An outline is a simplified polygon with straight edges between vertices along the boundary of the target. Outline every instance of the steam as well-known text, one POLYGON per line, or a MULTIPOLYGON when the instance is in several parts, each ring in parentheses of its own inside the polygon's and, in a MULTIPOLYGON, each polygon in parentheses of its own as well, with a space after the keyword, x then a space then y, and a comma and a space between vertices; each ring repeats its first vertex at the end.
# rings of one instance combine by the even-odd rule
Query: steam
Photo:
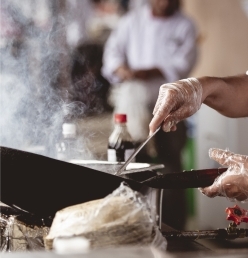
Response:
MULTIPOLYGON (((100 100, 94 95, 99 86, 96 81, 94 75, 89 71, 86 72, 84 77, 71 82, 72 50, 66 43, 66 27, 69 22, 65 13, 65 7, 59 6, 63 2, 55 0, 51 1, 6 0, 1 2, 1 43, 0 47, 1 61, 1 70, 0 79, 1 85, 0 98, 0 145, 18 149, 26 150, 33 146, 45 146, 42 154, 52 157, 56 156, 54 150, 55 142, 59 139, 61 132, 61 128, 65 118, 75 119, 82 118, 88 114, 102 112, 100 100)), ((87 147, 82 145, 82 149, 87 147)), ((89 154, 88 149, 85 153, 89 154)), ((82 141, 83 135, 80 140, 82 141)))

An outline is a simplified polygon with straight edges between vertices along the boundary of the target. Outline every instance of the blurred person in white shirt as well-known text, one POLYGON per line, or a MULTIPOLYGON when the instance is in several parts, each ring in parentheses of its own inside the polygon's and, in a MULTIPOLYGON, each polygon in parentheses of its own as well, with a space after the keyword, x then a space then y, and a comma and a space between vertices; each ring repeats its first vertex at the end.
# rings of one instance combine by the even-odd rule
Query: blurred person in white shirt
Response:
MULTIPOLYGON (((149 0, 146 4, 132 10, 122 17, 117 27, 111 34, 106 43, 103 59, 102 73, 110 82, 113 85, 110 99, 114 108, 114 112, 122 112, 127 114, 128 118, 128 128, 133 139, 137 142, 143 141, 148 136, 148 125, 152 115, 152 111, 157 99, 160 85, 187 77, 195 64, 197 57, 196 39, 197 35, 195 26, 192 20, 180 11, 180 0, 149 0)), ((165 172, 176 172, 181 171, 181 153, 186 141, 186 127, 184 121, 178 124, 178 131, 171 133, 163 134, 162 131, 157 133, 154 140, 157 160, 155 161, 165 165, 165 172)), ((184 213, 182 204, 178 211, 173 209, 170 217, 171 208, 165 211, 172 220, 166 222, 178 228, 182 228, 184 221, 179 215, 177 219, 175 214, 184 213)), ((142 158, 137 157, 137 161, 144 162, 150 162, 146 155, 142 158)), ((166 203, 178 201, 168 196, 166 203)))

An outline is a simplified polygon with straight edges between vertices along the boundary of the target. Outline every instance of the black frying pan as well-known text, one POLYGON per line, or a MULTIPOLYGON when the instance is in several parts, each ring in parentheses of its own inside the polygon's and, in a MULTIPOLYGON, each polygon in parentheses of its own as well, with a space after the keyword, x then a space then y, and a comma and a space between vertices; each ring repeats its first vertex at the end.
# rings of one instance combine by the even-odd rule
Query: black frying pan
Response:
POLYGON ((141 172, 125 175, 121 177, 110 174, 83 166, 69 163, 32 153, 0 146, 1 162, 1 201, 9 205, 14 205, 45 218, 49 216, 53 217, 57 211, 65 207, 97 199, 102 198, 111 193, 120 186, 121 182, 126 182, 133 190, 140 191, 143 187, 165 189, 180 189, 187 188, 204 187, 212 184, 217 176, 226 171, 227 168, 197 170, 185 172, 160 175, 153 171, 149 171, 141 172))
POLYGON ((15 205, 27 211, 43 217, 52 216, 59 210, 65 207, 105 197, 107 195, 120 186, 121 182, 125 181, 132 189, 139 191, 144 185, 133 180, 116 176, 103 172, 91 169, 90 168, 61 161, 40 155, 10 148, 4 147, 0 147, 1 159, 1 201, 9 205, 15 205))

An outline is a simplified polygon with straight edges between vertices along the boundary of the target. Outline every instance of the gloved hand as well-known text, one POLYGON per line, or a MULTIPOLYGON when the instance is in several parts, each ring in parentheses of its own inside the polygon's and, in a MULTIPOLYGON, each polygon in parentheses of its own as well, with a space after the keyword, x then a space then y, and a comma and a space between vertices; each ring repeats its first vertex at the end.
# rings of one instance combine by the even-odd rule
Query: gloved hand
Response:
POLYGON ((200 107, 202 103, 202 87, 199 81, 195 78, 188 78, 172 83, 165 84, 160 87, 159 95, 153 112, 154 116, 149 126, 151 135, 163 122, 163 129, 165 132, 170 131, 176 131, 176 124, 180 121, 194 114, 200 107))
POLYGON ((233 201, 248 201, 248 156, 236 154, 232 153, 233 152, 213 148, 209 150, 209 156, 213 159, 219 163, 224 166, 228 166, 228 170, 224 173, 218 177, 212 185, 208 187, 199 189, 201 192, 209 197, 224 196, 233 201))

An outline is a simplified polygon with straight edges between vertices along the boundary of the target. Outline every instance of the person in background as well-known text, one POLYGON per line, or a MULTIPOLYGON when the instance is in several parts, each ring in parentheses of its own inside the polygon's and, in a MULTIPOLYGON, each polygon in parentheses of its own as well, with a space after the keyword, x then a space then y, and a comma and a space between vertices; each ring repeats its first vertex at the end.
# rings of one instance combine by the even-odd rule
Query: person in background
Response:
POLYGON ((65 27, 66 33, 66 41, 69 47, 73 49, 75 49, 79 46, 83 44, 90 39, 90 37, 88 29, 88 23, 92 17, 94 13, 94 1, 90 0, 83 0, 85 1, 78 0, 75 0, 71 1, 66 1, 65 4, 65 17, 66 23, 65 27))
MULTIPOLYGON (((174 81, 180 78, 184 78, 189 74, 195 63, 197 55, 196 46, 196 32, 194 23, 187 17, 179 11, 180 7, 180 0, 150 0, 149 4, 142 7, 140 9, 136 8, 134 12, 130 12, 122 18, 116 30, 112 32, 105 46, 102 73, 112 83, 128 80, 134 78, 144 80, 160 79, 160 81, 174 81)), ((157 93, 159 86, 153 91, 157 93)))
MULTIPOLYGON (((128 128, 132 137, 137 145, 147 137, 148 133, 148 125, 151 118, 152 110, 155 104, 160 86, 162 83, 175 81, 188 76, 195 64, 197 56, 196 37, 196 29, 192 20, 183 14, 180 10, 180 0, 151 0, 139 8, 135 8, 122 17, 117 27, 111 34, 106 43, 104 51, 102 72, 103 76, 109 80, 112 85, 111 101, 115 112, 122 112, 127 114, 128 120, 128 128)), ((166 172, 177 172, 182 170, 181 161, 181 153, 186 141, 186 127, 183 121, 178 126, 178 131, 164 135, 161 131, 156 134, 154 140, 156 162, 164 164, 166 172)), ((177 228, 182 228, 184 224, 185 203, 183 193, 168 191, 165 198, 164 209, 164 222, 165 222, 177 228), (181 203, 178 205, 173 205, 176 203, 181 203), (174 199, 177 194, 178 198, 174 199)), ((147 153, 142 155, 138 155, 136 161, 141 162, 154 162, 147 153)), ((146 148, 149 151, 153 148, 146 148)))
MULTIPOLYGON (((246 74, 221 78, 215 77, 190 78, 177 81, 173 83, 165 84, 160 87, 158 99, 153 112, 154 116, 149 126, 151 135, 163 122, 162 128, 166 132, 176 130, 178 122, 192 115, 200 109, 202 102, 225 116, 233 118, 248 117, 248 70, 246 74)), ((222 165, 228 167, 228 170, 216 179, 212 186, 199 189, 202 193, 210 197, 223 196, 235 201, 248 201, 248 156, 233 153, 227 150, 213 148, 209 150, 209 156, 222 165)))

